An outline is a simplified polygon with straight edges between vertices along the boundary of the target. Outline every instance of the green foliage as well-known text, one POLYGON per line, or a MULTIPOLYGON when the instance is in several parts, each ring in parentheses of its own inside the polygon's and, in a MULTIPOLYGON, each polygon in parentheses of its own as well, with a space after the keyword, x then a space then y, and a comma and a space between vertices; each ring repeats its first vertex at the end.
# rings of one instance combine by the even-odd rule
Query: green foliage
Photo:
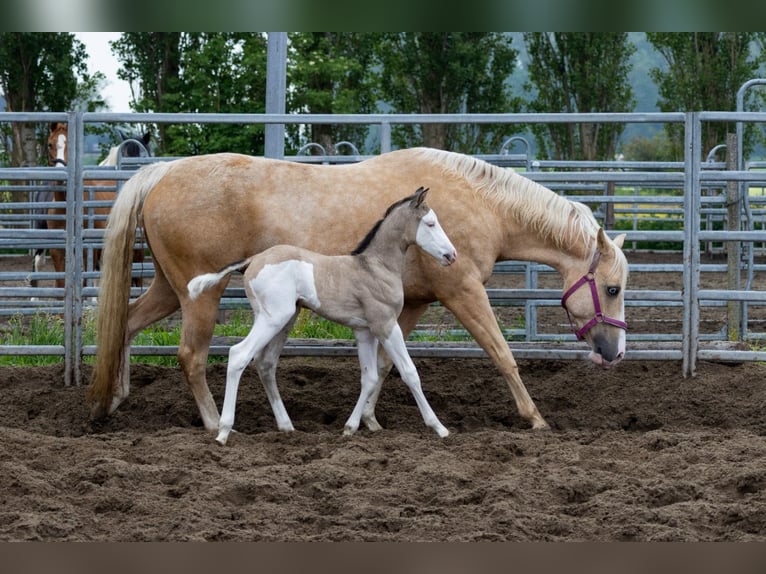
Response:
MULTIPOLYGON (((286 108, 292 113, 327 114, 372 113, 376 111, 373 75, 371 69, 374 50, 374 37, 370 33, 302 32, 290 34, 287 73, 287 83, 291 87, 286 96, 286 108)), ((315 124, 306 126, 287 125, 288 146, 294 152, 307 142, 320 143, 330 154, 336 144, 347 140, 362 150, 369 126, 315 124)))
MULTIPOLYGON (((731 111, 736 110, 736 94, 741 85, 748 80, 757 76, 760 60, 753 55, 752 44, 758 37, 756 33, 744 32, 695 32, 691 33, 647 33, 648 39, 669 65, 666 72, 654 67, 650 72, 652 79, 658 84, 660 97, 659 106, 662 111, 700 111, 704 110, 731 111)), ((726 134, 735 132, 735 125, 721 122, 707 122, 702 127, 703 159, 714 146, 726 142, 726 134)), ((683 125, 669 124, 666 129, 672 144, 674 159, 683 160, 683 125)), ((745 154, 752 150, 756 134, 750 127, 745 134, 745 154)), ((764 99, 759 97, 757 101, 751 101, 749 108, 758 109, 763 105, 764 99)))
MULTIPOLYGON (((403 33, 382 33, 377 48, 377 58, 380 63, 379 84, 380 99, 392 108, 393 113, 449 114, 462 113, 509 113, 521 111, 521 99, 512 96, 507 80, 517 67, 518 50, 511 48, 511 37, 501 33, 454 32, 403 33)), ((505 138, 511 135, 508 125, 488 125, 424 124, 396 128, 393 135, 394 142, 401 147, 423 145, 467 153, 496 152, 505 138)))
MULTIPOLYGON (((30 33, 4 32, 0 35, 0 89, 6 101, 7 111, 16 112, 63 111, 76 109, 97 110, 105 103, 98 93, 100 84, 104 79, 103 74, 97 73, 90 77, 87 72, 87 55, 84 45, 71 33, 30 33)), ((48 130, 28 123, 16 122, 4 128, 0 141, 4 147, 11 132, 14 145, 11 150, 5 150, 4 155, 10 156, 10 165, 15 166, 46 165, 47 156, 38 157, 38 150, 44 150, 48 130)))
MULTIPOLYGON (((257 113, 265 112, 266 40, 262 33, 192 33, 132 32, 123 34, 120 39, 112 43, 112 49, 122 63, 117 75, 131 84, 134 110, 142 112, 257 113)), ((159 155, 193 155, 226 151, 258 155, 263 153, 264 138, 262 125, 210 124, 158 124, 152 131, 158 134, 159 155)))
MULTIPOLYGON (((529 91, 536 88, 536 97, 529 102, 529 111, 539 113, 631 112, 635 104, 628 76, 630 69, 629 60, 636 47, 629 42, 627 33, 568 33, 534 32, 523 34, 529 55, 529 91)), ((613 158, 619 137, 624 128, 623 124, 581 124, 535 125, 532 129, 537 139, 540 157, 571 160, 607 160, 613 158)))
POLYGON ((651 138, 643 137, 636 137, 629 141, 623 148, 623 153, 627 161, 672 161, 673 153, 669 139, 666 131, 657 131, 651 138))

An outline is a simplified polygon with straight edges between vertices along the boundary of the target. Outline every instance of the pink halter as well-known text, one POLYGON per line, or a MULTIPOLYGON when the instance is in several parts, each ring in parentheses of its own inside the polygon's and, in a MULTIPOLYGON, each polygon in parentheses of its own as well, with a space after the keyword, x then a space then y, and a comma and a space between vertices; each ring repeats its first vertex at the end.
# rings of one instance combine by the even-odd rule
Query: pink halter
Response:
POLYGON ((596 250, 587 274, 582 277, 571 286, 562 297, 561 304, 567 314, 572 329, 578 340, 583 340, 585 334, 595 325, 599 323, 605 323, 615 326, 624 330, 628 328, 627 323, 604 315, 601 310, 594 274, 600 258, 600 252, 596 250), (593 302, 595 315, 581 328, 578 330, 567 307, 566 302, 571 295, 585 283, 589 284, 593 302))

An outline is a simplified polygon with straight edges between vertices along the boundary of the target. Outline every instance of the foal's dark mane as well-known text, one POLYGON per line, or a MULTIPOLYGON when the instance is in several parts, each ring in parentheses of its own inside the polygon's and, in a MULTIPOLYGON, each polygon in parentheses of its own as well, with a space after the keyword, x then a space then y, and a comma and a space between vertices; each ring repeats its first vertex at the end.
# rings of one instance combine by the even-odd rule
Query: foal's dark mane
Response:
POLYGON ((417 192, 400 200, 399 200, 388 207, 383 217, 377 221, 367 234, 358 245, 351 253, 353 255, 358 255, 365 251, 374 238, 383 222, 393 210, 405 203, 412 201, 420 190, 417 192))

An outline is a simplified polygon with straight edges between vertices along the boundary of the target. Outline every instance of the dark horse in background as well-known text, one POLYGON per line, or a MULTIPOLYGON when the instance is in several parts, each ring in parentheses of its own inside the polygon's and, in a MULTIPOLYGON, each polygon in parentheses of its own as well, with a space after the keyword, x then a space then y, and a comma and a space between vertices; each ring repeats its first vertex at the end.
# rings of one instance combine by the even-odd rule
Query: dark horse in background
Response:
MULTIPOLYGON (((139 139, 133 137, 121 130, 116 130, 122 141, 118 146, 112 147, 108 155, 99 165, 104 166, 116 166, 120 157, 137 157, 149 155, 148 149, 150 137, 148 131, 139 139)), ((67 124, 53 121, 50 125, 48 144, 48 163, 50 167, 66 166, 68 137, 67 124)), ((35 219, 34 224, 35 229, 65 229, 65 207, 38 208, 34 213, 48 215, 51 219, 35 219)), ((66 200, 66 191, 58 191, 44 190, 35 192, 33 202, 59 202, 63 204, 66 200)), ((52 247, 49 251, 55 272, 65 272, 65 250, 52 247)), ((93 222, 93 228, 104 229, 109 211, 110 207, 96 207, 91 210, 97 217, 93 222)), ((91 193, 89 199, 97 201, 113 201, 117 195, 115 191, 98 190, 91 193)), ((116 187, 116 180, 107 180, 99 181, 89 180, 84 183, 86 187, 116 187)), ((45 249, 37 249, 34 255, 33 272, 40 271, 44 256, 45 249)), ((98 270, 100 263, 100 250, 95 250, 93 266, 98 270)), ((137 249, 133 260, 139 262, 143 260, 143 250, 137 249)), ((65 282, 64 278, 57 278, 54 285, 63 289, 65 282)), ((142 280, 139 276, 133 280, 133 286, 142 286, 142 280)), ((38 280, 32 279, 29 284, 36 288, 38 280)))

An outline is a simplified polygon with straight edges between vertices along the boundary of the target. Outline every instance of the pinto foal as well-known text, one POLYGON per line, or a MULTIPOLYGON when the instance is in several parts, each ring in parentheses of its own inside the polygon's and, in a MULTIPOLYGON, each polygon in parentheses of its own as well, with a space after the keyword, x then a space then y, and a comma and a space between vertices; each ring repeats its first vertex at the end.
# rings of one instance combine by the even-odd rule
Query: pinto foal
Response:
POLYGON ((428 190, 421 187, 412 195, 392 204, 351 255, 329 256, 293 246, 277 245, 243 261, 229 265, 219 272, 200 275, 188 282, 189 295, 192 299, 234 271, 244 269, 244 284, 255 318, 249 335, 230 349, 224 403, 216 441, 224 445, 233 426, 238 386, 243 371, 253 358, 280 430, 291 431, 293 427, 277 388, 275 375, 278 358, 301 307, 305 307, 328 319, 350 327, 356 339, 361 370, 361 393, 344 429, 344 434, 351 435, 358 429, 365 404, 380 384, 377 361, 378 343, 386 351, 413 395, 426 425, 430 427, 441 437, 448 436, 448 430, 441 424, 423 394, 418 373, 407 351, 403 334, 397 322, 404 301, 402 279, 408 247, 414 243, 445 265, 455 262, 456 250, 441 227, 435 214, 424 201, 428 190))

